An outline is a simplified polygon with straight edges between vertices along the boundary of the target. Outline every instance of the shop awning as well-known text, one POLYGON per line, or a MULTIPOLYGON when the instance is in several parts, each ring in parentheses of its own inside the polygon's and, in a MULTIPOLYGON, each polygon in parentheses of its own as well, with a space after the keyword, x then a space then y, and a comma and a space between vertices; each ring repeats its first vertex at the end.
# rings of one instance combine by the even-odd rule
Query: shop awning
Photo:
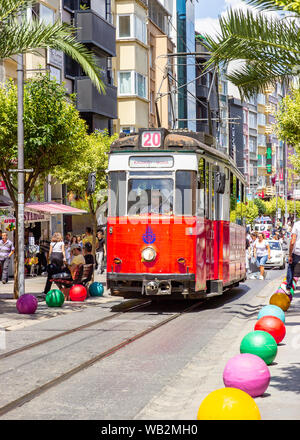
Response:
POLYGON ((0 207, 3 208, 10 207, 14 204, 13 203, 10 198, 7 198, 9 197, 3 195, 2 193, 0 196, 0 207))
POLYGON ((32 202, 26 203, 25 208, 25 210, 36 211, 36 212, 45 213, 52 215, 59 214, 78 215, 87 213, 87 211, 70 206, 51 201, 52 202, 32 202))

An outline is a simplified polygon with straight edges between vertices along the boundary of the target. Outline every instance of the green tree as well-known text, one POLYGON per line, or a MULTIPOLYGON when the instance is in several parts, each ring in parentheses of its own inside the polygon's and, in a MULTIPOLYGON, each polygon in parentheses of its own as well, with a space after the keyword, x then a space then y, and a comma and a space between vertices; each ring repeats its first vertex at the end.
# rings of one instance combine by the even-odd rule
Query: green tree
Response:
POLYGON ((275 10, 283 13, 286 10, 293 11, 293 18, 285 19, 281 17, 269 17, 264 14, 258 14, 250 10, 229 10, 227 16, 219 18, 220 32, 216 37, 205 36, 204 44, 206 44, 212 55, 206 66, 218 65, 221 61, 226 63, 236 60, 242 61, 231 73, 227 75, 228 79, 238 87, 242 96, 249 97, 255 93, 264 91, 267 86, 271 84, 275 85, 279 81, 289 81, 291 76, 299 78, 300 52, 299 25, 300 11, 294 4, 289 5, 285 3, 298 3, 272 0, 245 0, 248 4, 256 7, 260 10, 275 10))
POLYGON ((294 146, 296 154, 291 159, 298 173, 300 172, 300 89, 293 89, 291 93, 284 98, 280 104, 279 110, 276 116, 276 121, 275 130, 278 137, 282 140, 294 146))
MULTIPOLYGON (((50 173, 58 164, 67 166, 77 157, 81 155, 86 146, 87 128, 86 123, 80 117, 79 113, 72 102, 66 99, 64 86, 50 79, 49 75, 40 75, 27 81, 24 88, 24 147, 25 169, 33 169, 32 173, 25 173, 24 202, 28 201, 38 179, 50 173)), ((0 161, 1 165, 0 174, 5 182, 7 188, 14 205, 16 215, 18 219, 17 189, 16 182, 16 173, 10 173, 9 169, 17 167, 17 88, 11 80, 0 86, 0 161)), ((15 297, 17 297, 17 283, 15 282, 15 297)), ((17 264, 15 264, 15 281, 17 275, 17 264)), ((17 262, 18 249, 16 249, 15 256, 17 262)))
POLYGON ((57 166, 53 174, 61 183, 67 184, 68 191, 75 193, 80 202, 81 207, 85 207, 92 216, 93 220, 93 249, 95 249, 96 240, 97 222, 96 214, 98 209, 106 200, 106 192, 107 184, 105 171, 108 165, 108 154, 111 143, 115 140, 117 136, 109 136, 107 132, 101 132, 97 131, 86 137, 87 146, 80 155, 74 156, 70 163, 57 166), (96 174, 96 179, 95 192, 92 194, 87 194, 88 175, 94 171, 96 174))
POLYGON ((255 197, 254 202, 258 209, 258 215, 260 216, 265 214, 266 212, 266 207, 264 201, 263 202, 260 198, 256 198, 255 197))
POLYGON ((76 40, 76 29, 72 26, 58 21, 52 25, 47 25, 34 18, 30 20, 27 19, 26 8, 32 7, 39 2, 36 0, 1 0, 0 5, 0 58, 2 64, 4 59, 22 53, 34 52, 38 49, 47 49, 48 47, 62 51, 73 59, 78 62, 100 92, 104 92, 104 85, 100 77, 100 71, 93 53, 76 40), (20 21, 19 16, 22 17, 20 21))

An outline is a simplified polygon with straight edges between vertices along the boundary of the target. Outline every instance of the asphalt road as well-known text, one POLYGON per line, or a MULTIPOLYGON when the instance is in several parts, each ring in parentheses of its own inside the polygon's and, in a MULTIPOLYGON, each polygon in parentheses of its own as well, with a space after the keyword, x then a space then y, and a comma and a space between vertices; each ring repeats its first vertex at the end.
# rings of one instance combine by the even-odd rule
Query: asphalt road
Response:
MULTIPOLYGON (((212 298, 193 311, 184 315, 136 341, 75 375, 30 401, 2 416, 1 419, 90 419, 103 420, 132 419, 136 417, 154 396, 170 383, 176 374, 184 369, 185 365, 205 347, 215 335, 223 329, 233 316, 267 285, 269 281, 283 275, 285 271, 269 270, 266 280, 249 280, 219 297, 212 298)), ((123 315, 117 318, 56 340, 2 360, 0 364, 1 389, 0 398, 0 407, 59 375, 78 364, 147 328, 154 323, 160 322, 168 316, 182 308, 181 304, 161 305, 156 304, 123 315)), ((111 313, 110 305, 104 304, 81 312, 58 317, 21 330, 9 332, 8 351, 34 341, 48 337, 72 327, 107 316, 111 313)))

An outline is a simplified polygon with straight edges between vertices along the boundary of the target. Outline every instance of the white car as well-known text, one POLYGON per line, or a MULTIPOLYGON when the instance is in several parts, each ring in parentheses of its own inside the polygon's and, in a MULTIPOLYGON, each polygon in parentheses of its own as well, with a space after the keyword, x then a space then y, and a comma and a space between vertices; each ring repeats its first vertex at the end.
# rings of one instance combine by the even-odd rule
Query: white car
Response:
POLYGON ((277 267, 281 269, 285 269, 286 260, 286 256, 285 252, 282 248, 282 244, 277 240, 268 240, 268 241, 270 248, 270 253, 271 259, 267 261, 265 267, 277 267))

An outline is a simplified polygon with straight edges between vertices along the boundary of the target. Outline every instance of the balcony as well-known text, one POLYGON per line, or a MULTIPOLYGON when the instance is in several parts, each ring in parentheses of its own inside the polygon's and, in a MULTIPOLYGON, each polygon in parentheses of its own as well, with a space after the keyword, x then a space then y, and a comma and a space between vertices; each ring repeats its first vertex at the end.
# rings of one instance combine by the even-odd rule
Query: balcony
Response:
POLYGON ((116 56, 116 28, 92 10, 84 10, 75 12, 75 22, 78 29, 77 33, 77 37, 80 42, 92 48, 96 48, 105 56, 113 57, 116 56))
POLYGON ((196 86, 196 94, 197 98, 203 98, 207 99, 208 95, 208 87, 204 85, 198 84, 196 86))
POLYGON ((106 94, 100 94, 93 85, 90 79, 86 77, 76 79, 77 107, 78 110, 83 113, 95 113, 102 116, 112 119, 117 119, 117 90, 116 86, 106 85, 106 94))

